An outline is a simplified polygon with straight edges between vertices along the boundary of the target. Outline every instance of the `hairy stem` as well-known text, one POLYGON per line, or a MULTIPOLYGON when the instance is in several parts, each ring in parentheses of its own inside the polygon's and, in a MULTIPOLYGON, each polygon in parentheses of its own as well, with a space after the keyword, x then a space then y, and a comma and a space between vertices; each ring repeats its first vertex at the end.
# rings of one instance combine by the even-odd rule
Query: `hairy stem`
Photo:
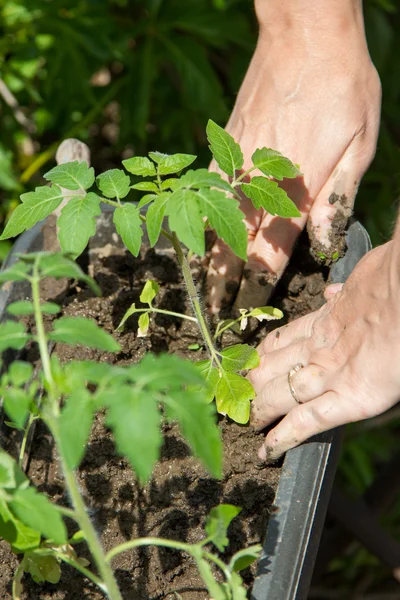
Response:
POLYGON ((19 453, 18 462, 19 466, 22 468, 23 461, 25 453, 26 446, 30 430, 33 423, 38 417, 34 415, 31 413, 29 417, 28 422, 25 428, 24 432, 19 453))
POLYGON ((37 333, 37 338, 44 374, 49 387, 48 394, 48 410, 44 418, 52 434, 58 449, 60 462, 62 467, 67 488, 74 507, 75 517, 84 535, 104 584, 104 589, 111 600, 122 600, 113 572, 106 560, 100 541, 87 513, 86 507, 82 497, 73 471, 69 466, 64 454, 60 438, 58 424, 58 394, 56 385, 52 374, 50 358, 40 305, 40 292, 39 287, 38 264, 35 263, 32 281, 32 294, 37 333))
POLYGON ((162 538, 150 537, 146 537, 128 541, 115 547, 105 556, 108 563, 119 554, 138 547, 148 546, 150 545, 154 546, 170 548, 191 553, 192 547, 190 544, 162 538))
POLYGON ((181 268, 191 303, 199 325, 202 335, 210 354, 212 361, 221 369, 221 364, 214 346, 211 334, 201 308, 200 302, 192 275, 190 267, 186 257, 183 252, 176 234, 173 234, 171 240, 181 268))

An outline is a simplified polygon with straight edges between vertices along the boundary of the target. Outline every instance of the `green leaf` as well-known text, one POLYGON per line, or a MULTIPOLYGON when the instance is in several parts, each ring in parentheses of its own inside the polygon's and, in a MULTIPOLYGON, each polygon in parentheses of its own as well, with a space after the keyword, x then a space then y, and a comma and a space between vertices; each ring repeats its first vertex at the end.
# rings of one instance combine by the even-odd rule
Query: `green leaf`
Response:
POLYGON ((0 239, 1 240, 17 236, 24 231, 33 227, 38 222, 43 220, 55 210, 61 203, 63 199, 63 195, 59 187, 52 185, 51 187, 45 186, 37 187, 34 192, 29 192, 21 195, 22 204, 16 207, 12 214, 0 239))
POLYGON ((90 434, 93 418, 93 408, 91 400, 91 395, 86 389, 82 388, 77 390, 69 396, 59 418, 59 428, 60 442, 63 453, 68 466, 72 469, 76 469, 79 465, 84 455, 86 448, 86 444, 90 434))
POLYGON ((172 189, 174 186, 176 181, 179 181, 179 179, 175 178, 169 178, 161 182, 161 190, 165 190, 172 189))
POLYGON ((247 251, 248 239, 246 227, 244 221, 244 215, 240 209, 238 201, 232 198, 227 197, 223 192, 210 189, 200 189, 196 194, 202 217, 207 217, 211 225, 216 231, 218 235, 232 250, 235 254, 244 260, 247 260, 247 251))
POLYGON ((283 217, 296 217, 301 216, 301 214, 292 200, 290 200, 287 194, 283 189, 279 187, 278 183, 261 176, 251 178, 251 182, 242 184, 242 190, 247 197, 251 199, 256 209, 263 208, 272 215, 277 215, 283 217))
POLYGON ((215 396, 217 386, 220 378, 218 370, 212 366, 212 362, 209 360, 195 362, 194 366, 205 380, 206 385, 191 386, 189 389, 193 391, 201 391, 203 395, 206 402, 212 402, 215 396))
POLYGON ((23 429, 29 413, 29 407, 31 402, 31 398, 25 390, 18 388, 8 388, 3 391, 4 404, 4 408, 8 416, 15 424, 19 429, 23 429))
POLYGON ((157 194, 159 193, 159 189, 157 185, 155 183, 146 181, 144 182, 140 182, 131 186, 132 189, 135 189, 141 191, 146 191, 153 192, 157 194))
POLYGON ((157 282, 156 282, 152 280, 147 280, 143 289, 140 296, 140 300, 142 303, 146 303, 150 305, 150 307, 153 300, 159 291, 160 287, 157 282))
POLYGON ((259 544, 257 544, 241 550, 235 553, 230 561, 229 566, 232 571, 239 572, 247 568, 254 562, 258 559, 262 550, 262 546, 259 544))
POLYGON ((272 320, 278 320, 283 318, 284 314, 280 309, 275 308, 271 306, 265 306, 263 307, 258 307, 252 310, 247 316, 251 317, 255 317, 257 320, 261 322, 265 320, 269 321, 272 320))
POLYGON ((31 270, 31 266, 20 261, 17 262, 17 263, 11 266, 11 267, 0 273, 0 284, 9 281, 23 281, 28 279, 30 270, 31 270))
POLYGON ((161 175, 165 175, 174 174, 179 172, 190 165, 198 158, 194 155, 184 154, 174 154, 172 155, 165 155, 159 160, 158 165, 158 173, 161 175))
POLYGON ((162 437, 160 431, 161 414, 155 401, 142 390, 138 391, 127 386, 119 386, 110 395, 107 414, 107 424, 113 431, 118 452, 127 458, 143 484, 150 478, 154 465, 158 459, 162 442, 162 437))
POLYGON ((171 231, 175 231, 180 241, 198 255, 203 256, 205 251, 204 223, 202 218, 202 214, 197 198, 197 193, 191 190, 186 190, 182 189, 174 192, 170 198, 166 208, 166 212, 169 217, 169 226, 171 231))
POLYGON ((229 596, 227 597, 223 588, 215 579, 211 568, 208 562, 202 557, 200 548, 198 552, 193 552, 197 567, 199 571, 200 575, 206 586, 209 594, 210 599, 215 600, 228 600, 229 596))
POLYGON ((183 188, 187 188, 200 189, 205 187, 208 188, 212 187, 224 190, 231 193, 233 190, 232 186, 226 181, 216 172, 211 172, 206 169, 199 169, 197 170, 190 170, 178 179, 171 180, 172 189, 175 190, 183 188))
POLYGON ((265 147, 255 151, 252 156, 253 165, 255 166, 266 175, 281 181, 285 178, 295 178, 301 175, 301 173, 296 165, 292 163, 289 159, 285 157, 278 151, 265 147))
POLYGON ((112 336, 102 329, 98 327, 94 320, 89 319, 82 317, 62 317, 53 323, 53 330, 48 335, 49 338, 57 342, 62 342, 71 345, 79 345, 111 352, 118 352, 121 346, 114 340, 112 336))
POLYGON ((60 514, 56 507, 48 500, 46 496, 37 492, 35 488, 31 487, 24 489, 18 489, 13 496, 12 500, 9 505, 14 514, 26 525, 39 532, 46 538, 57 544, 64 544, 67 540, 67 532, 64 523, 60 514))
POLYGON ((234 372, 256 368, 260 363, 259 355, 256 349, 246 344, 236 344, 225 349, 221 352, 223 369, 234 372))
POLYGON ((151 247, 154 247, 158 240, 160 234, 165 213, 166 209, 166 205, 168 201, 172 194, 164 193, 159 195, 149 207, 147 211, 146 220, 146 226, 151 247))
POLYGON ((156 176, 156 170, 154 164, 146 157, 138 157, 136 156, 122 161, 124 168, 129 172, 135 175, 142 176, 156 176))
POLYGON ((68 253, 76 257, 82 253, 86 247, 90 237, 94 235, 96 231, 96 222, 95 217, 101 214, 100 202, 101 200, 97 194, 91 192, 82 197, 77 197, 69 200, 65 207, 62 209, 61 214, 57 222, 59 229, 58 235, 62 251, 68 253))
POLYGON ((231 575, 231 579, 230 583, 232 591, 232 600, 247 600, 247 594, 246 590, 243 585, 243 580, 237 572, 233 572, 231 575))
POLYGON ((56 166, 45 174, 44 178, 60 186, 69 190, 77 190, 81 189, 83 191, 89 188, 93 185, 95 178, 94 169, 87 166, 89 165, 85 162, 74 161, 56 166))
POLYGON ((59 582, 61 575, 61 569, 56 557, 49 555, 42 555, 35 553, 28 553, 25 555, 24 566, 24 571, 30 574, 35 582, 39 584, 47 581, 48 583, 56 584, 59 582))
MULTIPOLYGON (((184 393, 180 389, 170 390, 165 394, 164 403, 168 409, 168 419, 177 420, 181 431, 186 440, 188 441, 194 455, 200 459, 211 474, 216 478, 222 477, 222 446, 219 429, 216 424, 214 404, 206 403, 202 393, 194 392, 188 387, 184 393)), ((186 362, 184 365, 184 369, 194 368, 190 363, 186 362)), ((179 372, 174 374, 178 382, 182 376, 179 372)))
POLYGON ((155 200, 158 196, 155 194, 147 194, 141 198, 137 205, 138 210, 139 209, 149 204, 155 200))
POLYGON ((208 537, 211 537, 212 542, 220 552, 223 552, 230 542, 227 536, 227 530, 232 520, 241 512, 242 508, 229 504, 222 504, 213 508, 212 508, 207 518, 205 528, 208 537))
POLYGON ((123 332, 125 323, 128 319, 131 316, 137 312, 138 310, 134 302, 126 312, 123 317, 116 330, 118 332, 123 332))
MULTIPOLYGON (((12 303, 7 306, 7 312, 13 315, 27 315, 34 314, 34 307, 32 302, 28 301, 17 301, 12 303)), ((61 311, 60 307, 56 303, 48 302, 41 304, 41 312, 48 314, 55 314, 61 311)))
POLYGON ((207 125, 206 131, 211 151, 217 163, 222 170, 231 177, 235 177, 235 171, 240 170, 243 166, 244 160, 242 152, 238 143, 236 143, 232 136, 210 119, 207 125))
POLYGON ((129 193, 130 187, 130 179, 121 169, 111 169, 98 176, 96 179, 97 186, 107 198, 124 198, 129 193))
POLYGON ((249 421, 250 411, 250 402, 255 396, 255 392, 251 384, 248 380, 241 376, 230 372, 223 372, 216 391, 216 399, 217 409, 219 413, 227 415, 239 424, 245 424, 249 421))
POLYGON ((20 323, 15 322, 11 321, 6 321, 0 325, 0 352, 10 348, 17 350, 21 350, 25 345, 27 341, 32 337, 26 333, 24 325, 20 323))
POLYGON ((113 219, 117 230, 127 248, 135 257, 139 255, 143 233, 139 210, 132 204, 127 203, 122 206, 119 206, 114 212, 113 219))
POLYGON ((4 501, 0 499, 0 537, 7 541, 11 545, 13 552, 20 553, 36 548, 40 545, 41 537, 39 532, 28 527, 14 516, 4 501))
POLYGON ((77 264, 72 260, 64 256, 60 253, 51 253, 47 254, 43 253, 40 259, 40 272, 42 277, 67 278, 77 279, 84 282, 93 290, 96 295, 101 296, 101 290, 96 282, 91 277, 87 276, 77 264))
POLYGON ((150 322, 150 318, 148 312, 141 314, 138 321, 138 330, 137 337, 146 337, 149 327, 150 322))
POLYGON ((29 481, 21 469, 13 458, 3 450, 0 447, 0 488, 9 489, 14 489, 18 487, 26 487, 29 485, 29 481))
POLYGON ((148 153, 151 159, 158 165, 166 158, 170 155, 168 155, 157 151, 153 151, 148 153))
POLYGON ((26 362, 18 360, 14 360, 11 364, 7 373, 12 384, 16 386, 21 386, 27 383, 31 379, 33 372, 33 367, 31 363, 26 362))

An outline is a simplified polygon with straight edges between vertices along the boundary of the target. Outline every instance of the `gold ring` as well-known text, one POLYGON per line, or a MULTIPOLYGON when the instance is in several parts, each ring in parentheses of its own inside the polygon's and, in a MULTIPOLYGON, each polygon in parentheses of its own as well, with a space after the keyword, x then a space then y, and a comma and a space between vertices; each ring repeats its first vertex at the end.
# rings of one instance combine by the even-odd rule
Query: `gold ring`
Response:
POLYGON ((296 393, 293 385, 292 380, 293 375, 301 370, 304 366, 303 364, 299 363, 288 372, 288 383, 291 394, 294 400, 299 404, 303 404, 303 403, 298 397, 296 393))

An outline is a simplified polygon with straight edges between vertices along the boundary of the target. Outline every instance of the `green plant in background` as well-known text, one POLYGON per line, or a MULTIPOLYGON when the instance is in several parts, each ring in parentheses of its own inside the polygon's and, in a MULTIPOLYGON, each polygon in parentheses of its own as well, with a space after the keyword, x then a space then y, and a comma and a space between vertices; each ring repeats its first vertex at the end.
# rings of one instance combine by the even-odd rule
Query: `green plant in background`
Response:
MULTIPOLYGON (((259 358, 257 351, 246 344, 238 344, 220 351, 214 343, 190 269, 190 261, 193 254, 203 256, 205 252, 205 231, 210 225, 238 257, 247 260, 247 236, 243 213, 239 208, 239 192, 247 194, 256 208, 262 207, 273 215, 288 217, 300 216, 298 209, 274 179, 294 178, 300 175, 299 168, 278 152, 267 148, 257 149, 252 156, 253 167, 242 171, 244 160, 240 147, 226 131, 210 120, 207 127, 207 135, 212 153, 219 166, 230 178, 230 183, 217 174, 204 169, 190 170, 180 176, 181 172, 195 162, 195 155, 179 154, 168 155, 151 151, 148 157, 135 157, 122 161, 126 170, 141 180, 133 185, 129 176, 122 169, 112 169, 96 176, 97 191, 103 195, 90 191, 95 181, 95 171, 84 162, 72 162, 55 167, 44 176, 52 186, 43 186, 21 196, 22 203, 16 208, 0 239, 13 238, 46 217, 59 207, 63 200, 67 201, 57 222, 61 249, 76 257, 82 253, 96 228, 95 217, 100 214, 100 201, 115 207, 113 219, 116 229, 127 248, 134 256, 138 256, 141 246, 143 231, 141 223, 145 223, 151 247, 155 246, 161 234, 168 239, 175 251, 193 309, 194 316, 189 318, 197 323, 209 355, 209 360, 198 363, 198 368, 206 380, 209 402, 215 397, 218 411, 243 424, 249 421, 250 403, 255 394, 253 387, 240 373, 258 366, 259 358), (132 188, 146 193, 137 205, 122 200, 127 197, 132 188), (249 183, 244 183, 246 176, 256 168, 265 175, 253 177, 249 183), (163 228, 164 219, 168 221, 169 231, 163 228), (182 244, 188 248, 188 254, 183 251, 182 244), (140 211, 146 206, 145 215, 140 211)), ((159 288, 155 282, 148 281, 140 299, 150 307, 144 310, 132 305, 119 327, 134 313, 142 313, 139 319, 139 335, 145 335, 149 325, 149 313, 161 311, 151 305, 159 288)), ((244 311, 239 319, 224 324, 217 329, 216 336, 239 321, 243 325, 250 315, 260 320, 282 318, 281 311, 268 307, 261 307, 254 311, 244 311)))
POLYGON ((192 450, 214 477, 221 477, 222 446, 212 406, 205 402, 201 390, 202 378, 190 363, 169 355, 157 357, 149 355, 138 364, 124 367, 88 361, 73 361, 63 366, 49 351, 49 341, 60 342, 74 346, 78 344, 113 353, 120 349, 119 344, 90 319, 63 317, 54 320, 50 332, 45 332, 43 314, 57 314, 60 309, 56 303, 41 303, 39 285, 44 277, 71 277, 84 281, 97 294, 101 294, 97 284, 82 272, 76 263, 61 254, 37 253, 22 255, 21 260, 0 275, 0 282, 28 281, 32 290, 32 301, 14 302, 7 307, 11 315, 34 315, 36 334, 27 333, 24 324, 10 320, 0 325, 0 350, 10 349, 21 350, 31 340, 38 345, 42 367, 34 376, 32 364, 15 360, 0 379, 0 391, 10 426, 24 431, 19 460, 21 465, 29 429, 35 419, 42 419, 53 436, 72 507, 57 505, 33 487, 16 461, 4 451, 0 449, 0 534, 22 558, 13 581, 13 599, 18 600, 23 590, 22 579, 25 572, 30 573, 35 581, 57 583, 60 577, 60 563, 64 562, 74 567, 98 586, 110 600, 122 600, 110 563, 115 556, 130 549, 151 545, 178 549, 193 557, 211 597, 217 600, 232 600, 246 597, 239 572, 258 558, 261 546, 254 546, 236 553, 228 565, 206 548, 212 543, 221 553, 228 544, 226 533, 231 520, 240 512, 240 508, 230 505, 221 505, 211 510, 205 526, 206 535, 201 541, 191 544, 159 538, 139 538, 115 547, 105 555, 74 475, 84 456, 94 417, 99 410, 106 410, 106 422, 113 432, 118 452, 127 458, 142 484, 147 482, 159 457, 162 440, 161 426, 162 414, 167 421, 177 421, 182 433, 192 450), (75 544, 87 542, 98 574, 93 573, 88 567, 90 563, 76 555, 75 544), (214 579, 211 564, 220 569, 225 580, 221 585, 214 579), (64 519, 72 521, 76 530, 72 536, 68 536, 64 519))

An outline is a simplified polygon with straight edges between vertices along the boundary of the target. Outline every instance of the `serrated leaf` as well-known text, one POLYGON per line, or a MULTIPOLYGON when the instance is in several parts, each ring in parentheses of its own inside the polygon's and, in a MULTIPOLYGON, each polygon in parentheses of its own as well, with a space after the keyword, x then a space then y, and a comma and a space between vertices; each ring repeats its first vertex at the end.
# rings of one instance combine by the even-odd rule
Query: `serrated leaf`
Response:
POLYGON ((12 214, 0 239, 1 240, 17 236, 24 231, 33 227, 38 222, 43 220, 49 215, 61 204, 63 197, 61 190, 58 186, 52 185, 51 187, 45 186, 37 187, 34 192, 29 192, 21 195, 22 203, 16 207, 12 214))
POLYGON ((246 344, 236 344, 225 349, 221 352, 222 360, 222 367, 227 371, 236 372, 242 370, 246 370, 255 368, 259 365, 260 361, 259 355, 256 349, 246 344))
POLYGON ((163 160, 169 156, 169 155, 157 151, 153 151, 148 153, 150 157, 155 163, 160 164, 163 160))
MULTIPOLYGON (((222 446, 219 429, 216 424, 214 404, 206 403, 202 393, 193 392, 188 387, 185 392, 179 390, 170 391, 166 392, 164 402, 168 409, 168 418, 174 420, 178 421, 180 430, 192 449, 193 454, 200 459, 211 474, 216 478, 222 477, 222 446)), ((194 368, 190 363, 186 362, 183 367, 187 369, 194 368)), ((175 376, 178 382, 182 377, 181 373, 176 372, 175 376)))
POLYGON ((158 163, 158 173, 161 175, 165 175, 174 174, 179 172, 190 165, 198 158, 194 155, 184 154, 174 154, 172 155, 167 155, 161 159, 158 163))
POLYGON ((9 281, 22 281, 27 280, 29 276, 29 272, 31 271, 31 265, 19 261, 18 262, 0 273, 0 284, 9 281))
POLYGON ((227 596, 225 593, 223 586, 218 583, 215 579, 214 575, 210 566, 208 562, 202 557, 201 550, 193 552, 197 567, 199 571, 200 575, 206 586, 211 600, 227 600, 227 596))
POLYGON ((142 176, 156 176, 156 170, 154 164, 146 157, 138 157, 136 156, 122 161, 124 168, 129 172, 135 175, 142 176))
POLYGON ((68 397, 58 420, 59 426, 60 443, 66 462, 71 469, 76 469, 79 465, 84 455, 87 441, 89 437, 93 419, 93 408, 90 394, 85 388, 77 390, 68 397))
POLYGON ((46 538, 57 544, 64 544, 67 540, 67 533, 65 525, 59 512, 55 506, 48 500, 46 496, 37 492, 35 488, 31 487, 23 489, 19 489, 15 492, 9 505, 13 513, 26 525, 36 531, 38 531, 46 538))
POLYGON ((284 314, 280 309, 275 308, 271 306, 267 306, 263 307, 258 307, 252 310, 248 315, 249 316, 254 317, 261 322, 265 320, 269 321, 270 320, 278 320, 283 318, 284 314))
POLYGON ((107 198, 117 198, 122 199, 129 193, 130 187, 130 178, 120 169, 112 169, 103 173, 96 178, 96 182, 98 187, 107 198))
POLYGON ((94 168, 88 168, 88 164, 84 161, 83 162, 75 161, 56 166, 45 174, 44 178, 60 186, 69 190, 77 190, 81 189, 83 191, 89 188, 93 185, 95 178, 94 168))
POLYGON ((270 214, 288 218, 302 216, 294 203, 283 189, 279 187, 278 183, 261 176, 251 178, 251 182, 242 184, 241 188, 247 197, 251 199, 256 209, 263 208, 270 214))
POLYGON ((235 553, 230 561, 229 566, 232 571, 240 572, 242 570, 246 569, 258 559, 262 550, 262 546, 259 544, 257 544, 241 550, 235 553))
POLYGON ((14 516, 4 501, 0 499, 0 537, 7 541, 11 546, 14 552, 20 553, 37 548, 40 544, 41 538, 40 533, 28 527, 14 516))
POLYGON ((24 325, 13 321, 7 321, 0 324, 0 352, 10 348, 17 350, 21 350, 25 345, 27 341, 32 337, 26 333, 24 325))
POLYGON ((58 235, 62 251, 68 253, 76 257, 82 253, 86 247, 90 237, 94 235, 96 231, 96 222, 95 217, 101 214, 100 202, 101 200, 97 194, 90 192, 84 196, 71 199, 61 211, 61 215, 57 222, 59 229, 58 235))
POLYGON ((146 303, 150 305, 157 294, 160 288, 160 287, 157 282, 156 282, 152 280, 147 280, 142 291, 140 296, 140 300, 142 303, 146 303))
POLYGON ((94 320, 89 319, 82 317, 62 317, 53 323, 53 330, 48 334, 48 338, 54 341, 66 343, 70 345, 81 345, 86 347, 95 348, 110 352, 118 352, 121 346, 114 340, 112 336, 102 329, 98 327, 94 320))
POLYGON ((37 583, 49 582, 50 583, 55 584, 59 582, 61 575, 61 569, 57 560, 54 556, 48 555, 44 556, 36 553, 28 553, 25 555, 24 566, 24 571, 30 574, 33 580, 37 583))
POLYGON ((71 278, 80 280, 86 283, 93 291, 96 295, 101 296, 101 290, 97 283, 90 277, 86 275, 78 265, 72 260, 64 256, 60 253, 51 253, 47 254, 43 253, 40 258, 40 272, 42 277, 67 278, 71 278))
POLYGON ((250 414, 250 402, 255 396, 255 392, 250 382, 243 377, 234 373, 224 371, 218 384, 216 392, 216 403, 218 412, 222 414, 227 415, 236 422, 240 424, 244 424, 248 423, 250 414))
POLYGON ((157 199, 150 205, 147 211, 146 220, 146 226, 151 247, 154 247, 158 240, 161 230, 164 217, 166 210, 166 205, 168 201, 172 194, 164 193, 159 195, 157 199))
POLYGON ((238 143, 236 143, 232 136, 210 119, 207 125, 206 131, 211 151, 219 167, 229 176, 234 177, 235 175, 235 171, 239 170, 243 167, 244 159, 243 154, 238 143))
POLYGON ((235 254, 244 260, 247 260, 247 251, 248 239, 246 227, 244 221, 244 215, 239 208, 239 203, 235 199, 227 197, 223 192, 210 189, 200 189, 196 193, 202 217, 207 217, 212 228, 216 230, 217 234, 231 249, 235 254))
POLYGON ((194 364, 199 373, 204 379, 206 385, 191 386, 189 389, 193 391, 201 391, 206 402, 210 402, 214 399, 217 386, 220 378, 218 370, 212 366, 211 360, 202 360, 204 361, 199 361, 194 364))
POLYGON ((151 475, 154 465, 158 459, 162 442, 162 438, 160 430, 161 415, 156 402, 143 391, 136 392, 134 388, 121 385, 109 399, 106 423, 111 427, 115 438, 118 452, 127 458, 143 484, 147 482, 151 475))
POLYGON ((28 382, 31 378, 33 373, 33 367, 31 363, 26 362, 18 360, 14 360, 11 364, 7 373, 9 379, 14 386, 21 386, 28 382))
POLYGON ((138 328, 137 337, 141 338, 146 336, 149 328, 150 320, 149 314, 147 312, 141 314, 138 321, 138 328))
POLYGON ((179 179, 175 178, 169 178, 161 182, 161 190, 166 191, 164 190, 172 189, 174 186, 176 181, 179 181, 179 179))
POLYGON ((24 426, 29 413, 29 407, 31 402, 31 398, 25 390, 18 388, 8 388, 3 391, 4 405, 4 409, 8 416, 15 424, 21 430, 24 426))
POLYGON ((122 240, 127 248, 134 256, 138 256, 140 250, 142 237, 143 235, 142 224, 139 211, 133 204, 126 203, 122 206, 120 206, 114 211, 113 220, 117 230, 122 240))
POLYGON ((243 585, 243 580, 237 572, 233 572, 231 575, 231 579, 230 583, 232 591, 232 600, 247 600, 247 592, 243 585))
POLYGON ((277 151, 269 148, 264 147, 255 151, 252 156, 253 165, 255 166, 266 175, 281 181, 285 178, 295 178, 301 175, 301 173, 295 164, 294 164, 287 158, 277 151))
POLYGON ((171 195, 166 208, 166 212, 169 218, 169 226, 171 230, 175 232, 181 242, 198 255, 203 256, 205 252, 205 247, 204 224, 202 217, 202 213, 199 206, 196 192, 182 189, 176 191, 171 195))
POLYGON ((228 192, 232 192, 233 188, 227 181, 223 180, 219 174, 215 172, 211 172, 206 169, 198 169, 196 170, 190 170, 178 179, 171 180, 173 181, 172 188, 173 190, 184 188, 200 189, 206 187, 211 187, 224 190, 228 192))
POLYGON ((153 192, 157 194, 159 193, 159 189, 157 185, 155 183, 151 182, 139 182, 139 183, 132 185, 131 188, 136 190, 143 191, 153 192))
POLYGON ((212 542, 220 552, 223 552, 230 542, 227 536, 227 530, 232 520, 241 512, 242 508, 229 504, 222 504, 213 508, 212 508, 207 518, 205 528, 208 537, 210 537, 212 542))

